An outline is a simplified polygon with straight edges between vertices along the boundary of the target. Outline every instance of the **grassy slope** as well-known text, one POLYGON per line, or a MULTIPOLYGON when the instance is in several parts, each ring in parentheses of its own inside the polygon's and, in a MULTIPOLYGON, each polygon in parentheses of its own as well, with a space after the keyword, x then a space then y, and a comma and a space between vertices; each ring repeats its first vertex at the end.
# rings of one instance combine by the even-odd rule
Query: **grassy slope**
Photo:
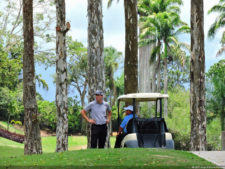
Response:
MULTIPOLYGON (((9 126, 9 131, 14 133, 23 134, 25 133, 23 131, 16 128, 11 124, 9 126)), ((1 126, 5 129, 7 129, 7 122, 1 121, 0 122, 0 126, 1 126)))
MULTIPOLYGON (((11 150, 11 148, 15 148, 18 152, 22 151, 22 153, 18 153, 19 154, 23 154, 23 151, 24 145, 7 139, 0 137, 0 158, 3 156, 17 155, 17 153, 12 153, 13 154, 7 152, 7 148, 10 152, 11 150), (2 153, 2 152, 6 152, 7 153, 2 153)), ((87 140, 86 136, 70 136, 68 137, 69 145, 69 150, 75 150, 83 148, 87 145, 87 140)), ((47 137, 42 137, 42 142, 43 152, 46 153, 54 152, 55 151, 56 143, 56 137, 54 136, 51 136, 47 137)), ((111 137, 111 144, 113 148, 113 146, 115 142, 115 137, 111 137)))

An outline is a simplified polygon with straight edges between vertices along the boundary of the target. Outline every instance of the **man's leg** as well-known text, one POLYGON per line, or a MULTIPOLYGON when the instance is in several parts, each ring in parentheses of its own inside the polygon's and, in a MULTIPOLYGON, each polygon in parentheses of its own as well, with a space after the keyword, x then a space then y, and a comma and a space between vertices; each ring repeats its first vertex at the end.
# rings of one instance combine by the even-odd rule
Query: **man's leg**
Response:
POLYGON ((98 141, 99 145, 98 143, 99 148, 104 148, 107 134, 107 125, 102 126, 100 127, 101 131, 99 134, 99 143, 98 141))
POLYGON ((119 134, 116 138, 116 140, 114 148, 120 148, 121 147, 121 143, 123 139, 126 135, 127 134, 121 133, 123 134, 119 134))
POLYGON ((96 126, 92 125, 91 128, 91 148, 97 148, 97 144, 98 130, 96 126))

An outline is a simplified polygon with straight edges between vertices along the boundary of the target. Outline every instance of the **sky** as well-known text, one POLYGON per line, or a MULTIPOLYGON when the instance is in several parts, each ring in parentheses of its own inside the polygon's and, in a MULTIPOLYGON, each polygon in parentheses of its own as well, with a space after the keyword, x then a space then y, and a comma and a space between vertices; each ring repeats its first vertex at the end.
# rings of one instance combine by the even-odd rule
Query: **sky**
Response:
MULTIPOLYGON (((106 47, 111 46, 124 53, 125 45, 125 24, 124 17, 123 0, 118 3, 115 1, 110 8, 107 8, 107 0, 103 0, 103 18, 104 40, 104 46, 106 47)), ((66 0, 66 20, 71 23, 71 29, 68 33, 68 35, 73 37, 73 40, 77 40, 81 42, 87 47, 87 0, 66 0)), ((205 41, 205 47, 206 67, 206 71, 215 63, 223 57, 224 59, 224 55, 218 58, 215 57, 216 53, 220 47, 220 43, 221 32, 217 33, 214 39, 210 39, 206 36, 210 26, 216 18, 218 14, 212 14, 208 15, 207 12, 213 5, 217 4, 218 0, 204 0, 204 19, 205 41)), ((55 86, 52 76, 55 72, 55 67, 52 67, 45 70, 44 66, 36 65, 36 74, 42 74, 42 78, 48 83, 49 87, 48 91, 44 90, 37 85, 37 92, 39 92, 45 100, 54 101, 55 99, 55 86)), ((190 0, 183 0, 183 4, 181 7, 181 19, 190 25, 190 0)), ((178 38, 182 41, 190 43, 190 35, 183 35, 178 38)), ((69 92, 69 96, 77 95, 77 91, 70 89, 69 92)), ((119 72, 123 72, 120 69, 119 72)))

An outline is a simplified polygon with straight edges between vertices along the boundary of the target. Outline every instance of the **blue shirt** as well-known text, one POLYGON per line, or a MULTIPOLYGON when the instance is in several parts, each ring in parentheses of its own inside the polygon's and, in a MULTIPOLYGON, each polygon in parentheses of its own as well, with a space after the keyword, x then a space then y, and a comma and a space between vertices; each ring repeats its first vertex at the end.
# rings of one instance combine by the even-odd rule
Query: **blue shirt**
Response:
MULTIPOLYGON (((128 133, 127 132, 126 126, 129 120, 133 118, 133 114, 128 114, 130 115, 126 115, 123 120, 121 124, 120 125, 121 128, 123 128, 124 133, 128 133)), ((137 115, 134 116, 137 117, 137 115)))

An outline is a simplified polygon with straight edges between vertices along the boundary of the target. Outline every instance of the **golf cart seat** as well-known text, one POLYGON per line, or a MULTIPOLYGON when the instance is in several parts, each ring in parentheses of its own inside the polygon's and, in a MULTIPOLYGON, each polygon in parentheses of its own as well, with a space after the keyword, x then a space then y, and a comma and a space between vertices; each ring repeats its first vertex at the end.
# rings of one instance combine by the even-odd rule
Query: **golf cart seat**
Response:
MULTIPOLYGON (((165 132, 169 132, 168 131, 164 118, 157 118, 158 117, 154 118, 147 119, 141 118, 136 118, 135 121, 137 128, 137 135, 139 142, 138 141, 139 147, 149 148, 165 146, 165 132), (161 142, 159 141, 162 140, 161 142), (161 136, 161 140, 160 138, 161 136)), ((127 126, 126 125, 128 134, 133 133, 133 118, 129 120, 127 126)))

